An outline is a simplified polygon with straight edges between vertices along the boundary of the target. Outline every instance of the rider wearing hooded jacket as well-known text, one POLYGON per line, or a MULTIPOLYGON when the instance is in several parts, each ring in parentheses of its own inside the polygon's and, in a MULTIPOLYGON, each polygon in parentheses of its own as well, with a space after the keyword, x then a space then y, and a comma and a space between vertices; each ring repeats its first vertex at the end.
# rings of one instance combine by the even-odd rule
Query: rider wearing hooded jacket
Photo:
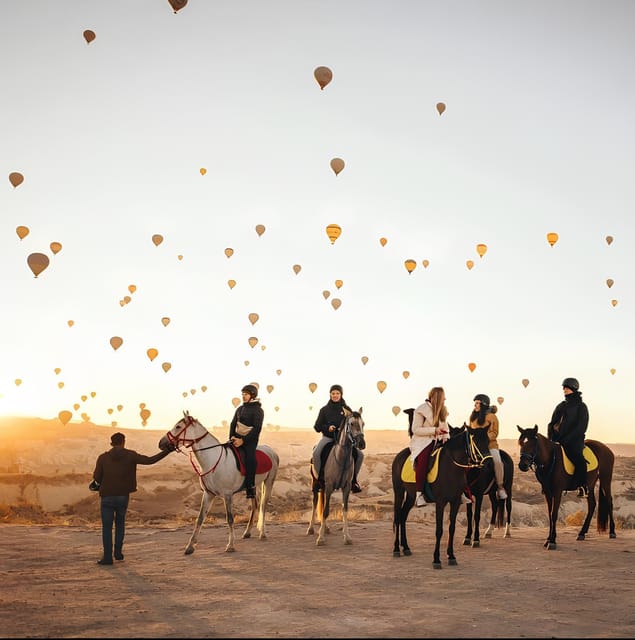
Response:
POLYGON ((582 400, 578 379, 572 378, 565 378, 562 383, 564 400, 557 405, 548 426, 548 437, 553 441, 561 444, 575 468, 574 474, 575 484, 578 488, 578 497, 584 497, 588 495, 587 480, 587 466, 583 454, 584 442, 589 419, 588 408, 582 400))
POLYGON ((264 413, 258 395, 258 388, 252 384, 247 384, 242 389, 243 404, 237 408, 230 424, 229 438, 235 446, 240 448, 244 453, 246 498, 251 499, 255 498, 256 450, 264 419, 264 413))

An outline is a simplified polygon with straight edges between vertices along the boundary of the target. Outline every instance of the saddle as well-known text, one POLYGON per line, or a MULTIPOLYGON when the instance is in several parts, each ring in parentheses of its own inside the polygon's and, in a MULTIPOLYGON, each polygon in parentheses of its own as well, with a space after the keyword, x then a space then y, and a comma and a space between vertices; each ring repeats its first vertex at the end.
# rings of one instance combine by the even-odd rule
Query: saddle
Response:
MULTIPOLYGON (((273 466, 272 462, 268 455, 259 449, 256 449, 256 474, 260 474, 268 472, 273 466)), ((235 456, 237 468, 241 475, 245 476, 244 452, 241 447, 237 448, 231 442, 228 446, 235 456)))
POLYGON ((323 474, 326 462, 331 451, 336 441, 326 443, 321 452, 320 461, 320 475, 316 474, 316 473, 312 458, 310 467, 313 480, 312 491, 318 491, 324 489, 324 476, 323 474))
MULTIPOLYGON (((585 445, 583 451, 583 456, 587 464, 587 471, 591 471, 597 468, 599 463, 595 454, 589 447, 585 445)), ((566 454, 564 447, 561 447, 564 469, 568 475, 573 475, 575 469, 573 464, 566 454)))
MULTIPOLYGON (((424 493, 426 500, 431 502, 435 500, 430 485, 437 479, 438 471, 439 454, 442 447, 437 447, 431 452, 428 464, 428 470, 426 476, 426 480, 424 484, 424 493)), ((416 479, 415 470, 409 455, 404 462, 401 472, 401 480, 405 483, 415 483, 416 479)))

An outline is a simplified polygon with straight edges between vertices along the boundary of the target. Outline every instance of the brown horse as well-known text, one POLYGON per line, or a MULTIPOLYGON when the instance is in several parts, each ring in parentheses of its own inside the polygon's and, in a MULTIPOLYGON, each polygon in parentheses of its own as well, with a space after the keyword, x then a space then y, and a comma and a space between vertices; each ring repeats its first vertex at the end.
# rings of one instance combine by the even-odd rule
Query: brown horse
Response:
MULTIPOLYGON (((538 432, 538 426, 524 429, 517 425, 520 435, 518 442, 520 449, 519 469, 524 472, 533 470, 542 488, 549 514, 549 535, 543 546, 549 550, 556 549, 556 524, 563 491, 575 490, 572 465, 566 463, 563 449, 560 444, 552 441, 538 432)), ((587 485, 589 490, 587 500, 587 514, 577 537, 579 541, 584 540, 596 507, 595 484, 599 478, 599 503, 597 519, 597 530, 601 533, 605 532, 609 523, 609 538, 616 538, 611 487, 614 463, 614 453, 604 444, 595 440, 585 440, 584 456, 587 464, 587 485)))

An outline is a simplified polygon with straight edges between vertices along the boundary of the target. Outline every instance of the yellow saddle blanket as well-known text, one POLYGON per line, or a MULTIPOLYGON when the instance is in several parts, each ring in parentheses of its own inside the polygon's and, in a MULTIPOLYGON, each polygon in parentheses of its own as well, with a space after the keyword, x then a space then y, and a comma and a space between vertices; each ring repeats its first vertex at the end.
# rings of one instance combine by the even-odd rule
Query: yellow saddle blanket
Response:
MULTIPOLYGON (((587 464, 587 471, 595 470, 598 466, 598 461, 596 456, 592 450, 586 445, 583 450, 583 455, 585 460, 587 464)), ((563 460, 564 468, 568 475, 573 475, 574 471, 574 466, 570 459, 567 456, 563 446, 562 448, 563 460)))
MULTIPOLYGON (((439 454, 442 449, 438 448, 431 453, 429 461, 429 470, 426 479, 428 483, 432 483, 436 480, 438 473, 438 468, 439 454)), ((411 456, 408 456, 404 462, 401 472, 401 478, 403 482, 412 483, 416 482, 415 472, 411 456)))

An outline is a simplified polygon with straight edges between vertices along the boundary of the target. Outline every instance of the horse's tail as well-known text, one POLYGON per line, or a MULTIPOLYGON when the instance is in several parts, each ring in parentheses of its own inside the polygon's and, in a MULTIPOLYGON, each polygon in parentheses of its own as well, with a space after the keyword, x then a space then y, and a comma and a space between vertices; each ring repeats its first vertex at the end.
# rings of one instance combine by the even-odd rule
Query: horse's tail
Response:
POLYGON ((598 471, 600 483, 599 490, 599 499, 597 521, 597 530, 600 534, 606 532, 612 509, 612 497, 611 486, 614 463, 614 455, 612 451, 602 443, 596 442, 591 443, 587 440, 587 444, 594 451, 599 461, 599 469, 598 471))

